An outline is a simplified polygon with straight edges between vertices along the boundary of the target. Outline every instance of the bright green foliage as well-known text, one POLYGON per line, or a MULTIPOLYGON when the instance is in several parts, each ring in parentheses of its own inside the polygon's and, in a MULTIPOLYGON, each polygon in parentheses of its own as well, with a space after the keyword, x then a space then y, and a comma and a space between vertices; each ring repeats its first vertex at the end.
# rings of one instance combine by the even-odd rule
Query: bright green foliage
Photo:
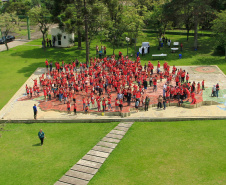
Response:
POLYGON ((226 10, 222 11, 222 12, 217 14, 217 20, 216 18, 213 22, 213 26, 212 28, 216 35, 216 41, 218 46, 221 46, 225 48, 225 60, 226 58, 226 10))
MULTIPOLYGON (((17 17, 15 12, 13 13, 2 13, 0 16, 1 17, 0 20, 0 24, 1 32, 5 34, 2 35, 6 37, 9 33, 10 32, 14 31, 18 29, 18 17, 17 17)), ((8 49, 9 49, 7 44, 7 40, 5 41, 5 45, 8 51, 8 49)))
POLYGON ((225 160, 226 146, 225 142, 226 138, 226 120, 220 120, 214 121, 212 120, 207 120, 203 121, 166 122, 137 123, 136 121, 109 157, 101 167, 89 184, 92 185, 103 185, 107 184, 112 185, 118 184, 129 185, 166 184, 181 184, 185 185, 198 184, 208 185, 217 184, 222 184, 226 181, 225 172, 225 160))
POLYGON ((147 12, 147 11, 146 7, 142 7, 142 9, 141 8, 140 6, 134 7, 136 6, 128 6, 126 7, 125 8, 125 12, 124 10, 123 18, 125 26, 125 29, 126 31, 127 29, 129 38, 134 38, 135 42, 135 49, 134 53, 136 56, 136 43, 137 37, 143 33, 142 30, 144 27, 144 18, 147 12), (143 16, 139 15, 139 12, 142 10, 143 14, 143 16))
POLYGON ((158 3, 160 2, 155 2, 153 5, 153 11, 150 11, 149 19, 149 23, 151 26, 151 28, 158 32, 157 36, 158 38, 162 36, 162 33, 163 35, 165 31, 169 22, 168 18, 167 20, 165 15, 164 4, 165 3, 163 0, 162 2, 158 3))
POLYGON ((43 43, 44 43, 43 45, 45 49, 45 35, 48 33, 49 27, 50 22, 51 24, 50 17, 51 16, 48 10, 44 7, 41 7, 37 6, 33 8, 29 11, 29 15, 31 19, 33 22, 38 24, 39 29, 42 33, 43 37, 43 43))
MULTIPOLYGON (((0 132, 1 136, 0 141, 1 146, 0 159, 0 184, 5 185, 13 184, 34 185, 48 185, 53 184, 58 180, 95 145, 118 124, 116 123, 62 123, 37 123, 35 124, 6 124, 0 132), (40 141, 38 138, 38 133, 41 128, 44 131, 46 138, 43 146, 40 146, 40 141)), ((0 128, 2 128, 1 124, 0 128)))

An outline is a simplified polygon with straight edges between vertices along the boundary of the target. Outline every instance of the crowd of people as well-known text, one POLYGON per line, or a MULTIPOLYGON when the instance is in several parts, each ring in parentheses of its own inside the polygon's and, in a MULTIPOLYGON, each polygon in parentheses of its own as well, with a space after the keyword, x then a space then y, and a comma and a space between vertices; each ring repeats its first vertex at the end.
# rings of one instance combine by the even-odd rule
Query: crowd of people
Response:
POLYGON ((134 106, 130 104, 133 102, 136 109, 138 111, 139 106, 143 106, 146 112, 151 101, 150 98, 152 92, 157 92, 158 86, 158 79, 161 83, 163 79, 167 79, 163 87, 163 91, 157 99, 158 103, 158 108, 166 108, 165 104, 170 101, 177 100, 180 107, 183 101, 188 101, 191 96, 191 104, 196 104, 197 102, 195 96, 201 92, 201 84, 203 91, 205 88, 204 81, 196 83, 194 80, 191 84, 189 80, 189 73, 182 69, 178 69, 174 66, 171 67, 166 61, 163 65, 163 70, 160 70, 161 65, 159 61, 156 68, 150 61, 142 67, 139 56, 135 61, 133 61, 122 55, 117 60, 114 54, 111 58, 106 57, 102 59, 96 58, 90 58, 90 66, 81 63, 77 60, 70 63, 60 62, 55 62, 55 68, 53 68, 53 63, 47 60, 45 61, 46 69, 46 73, 44 73, 37 79, 33 79, 34 83, 33 87, 26 86, 26 92, 28 97, 39 96, 40 91, 44 93, 45 102, 54 98, 67 105, 67 110, 69 114, 73 109, 76 115, 77 109, 77 97, 78 95, 82 97, 82 110, 87 113, 92 109, 97 108, 98 111, 122 111, 127 101, 127 106, 134 106), (117 97, 112 97, 112 93, 117 94, 117 97), (116 110, 112 110, 114 106, 116 110))

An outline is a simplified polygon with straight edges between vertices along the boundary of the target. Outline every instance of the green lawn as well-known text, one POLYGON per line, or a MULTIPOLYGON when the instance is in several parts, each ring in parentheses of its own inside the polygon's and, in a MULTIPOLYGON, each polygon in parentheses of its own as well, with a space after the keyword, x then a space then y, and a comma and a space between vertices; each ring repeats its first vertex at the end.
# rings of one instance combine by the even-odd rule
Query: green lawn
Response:
MULTIPOLYGON (((14 94, 19 88, 36 69, 38 67, 44 67, 44 62, 46 58, 50 60, 57 61, 61 61, 63 60, 67 62, 77 59, 82 62, 85 62, 85 45, 84 41, 82 44, 83 50, 76 50, 77 46, 69 48, 47 48, 45 52, 38 46, 31 46, 34 45, 41 45, 41 39, 37 39, 39 40, 32 41, 24 45, 13 48, 8 51, 0 52, 0 79, 1 83, 0 90, 0 110, 14 94)), ((214 38, 206 36, 199 37, 199 47, 198 51, 193 51, 193 37, 190 35, 188 43, 186 40, 186 35, 165 35, 173 41, 178 41, 183 43, 184 47, 182 54, 182 59, 179 59, 178 54, 181 52, 174 53, 170 53, 170 48, 164 46, 161 50, 157 50, 157 40, 154 33, 144 33, 138 38, 137 45, 137 51, 143 41, 149 41, 151 46, 150 50, 150 54, 143 57, 141 55, 141 60, 142 64, 147 63, 150 59, 156 66, 158 60, 153 60, 151 54, 162 53, 167 53, 168 55, 165 59, 159 60, 162 64, 165 60, 171 65, 218 65, 225 74, 226 72, 226 68, 224 56, 219 56, 214 53, 214 38)), ((100 40, 95 40, 91 41, 91 46, 90 57, 95 57, 95 48, 96 44, 101 46, 100 40)), ((127 46, 125 42, 124 45, 119 47, 115 51, 115 55, 120 51, 126 56, 127 50, 127 46)), ((111 44, 106 42, 101 44, 107 46, 107 54, 111 55, 113 52, 111 44)), ((133 60, 134 58, 134 44, 129 47, 129 55, 133 53, 133 60)))
POLYGON ((226 146, 225 142, 226 138, 226 121, 211 121, 171 122, 135 123, 130 129, 123 139, 105 162, 89 184, 107 185, 125 185, 140 184, 138 185, 157 184, 181 184, 185 185, 198 184, 209 185, 226 183, 226 159, 225 161, 226 146))
POLYGON ((4 127, 5 131, 0 131, 1 136, 0 139, 0 184, 9 185, 21 184, 22 185, 48 185, 53 184, 65 173, 94 146, 111 130, 118 124, 116 123, 105 123, 101 124, 91 123, 80 124, 56 123, 43 123, 37 124, 8 124, 4 127), (43 146, 40 146, 40 142, 37 136, 38 132, 42 128, 46 135, 46 138, 43 146))

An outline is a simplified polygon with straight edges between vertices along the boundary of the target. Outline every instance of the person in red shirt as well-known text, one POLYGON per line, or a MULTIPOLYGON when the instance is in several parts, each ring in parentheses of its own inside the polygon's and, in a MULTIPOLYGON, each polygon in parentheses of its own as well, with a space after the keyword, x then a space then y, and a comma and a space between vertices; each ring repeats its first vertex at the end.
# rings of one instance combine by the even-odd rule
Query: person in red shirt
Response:
POLYGON ((200 82, 198 82, 197 87, 197 94, 199 94, 200 90, 200 82))
POLYGON ((29 89, 26 84, 26 90, 27 96, 29 99, 30 91, 29 89))
POLYGON ((204 81, 203 79, 202 84, 202 90, 205 90, 204 81))
POLYGON ((186 74, 185 71, 185 69, 181 74, 181 83, 184 83, 185 75, 186 74))
POLYGON ((100 99, 98 99, 100 98, 96 99, 97 103, 98 112, 100 112, 100 99))
POLYGON ((189 73, 187 71, 186 79, 186 83, 188 83, 189 79, 189 73))
POLYGON ((153 91, 154 93, 154 91, 157 92, 157 79, 155 77, 153 80, 153 86, 154 84, 153 91))
POLYGON ((82 99, 83 103, 83 110, 85 110, 85 105, 86 105, 84 96, 82 99))
POLYGON ((112 112, 111 99, 110 95, 108 98, 108 111, 110 111, 111 110, 112 112))
POLYGON ((67 94, 66 89, 63 93, 64 101, 64 105, 67 100, 67 94))
POLYGON ((192 99, 191 105, 192 104, 196 104, 197 102, 196 98, 192 99))
POLYGON ((48 66, 49 64, 47 58, 45 62, 45 63, 47 71, 48 71, 48 66))
POLYGON ((69 115, 70 113, 70 108, 71 106, 69 101, 67 101, 67 111, 69 115))
POLYGON ((74 106, 74 113, 76 116, 77 105, 75 101, 74 106))
POLYGON ((85 112, 86 114, 89 113, 89 107, 87 105, 85 108, 85 112))

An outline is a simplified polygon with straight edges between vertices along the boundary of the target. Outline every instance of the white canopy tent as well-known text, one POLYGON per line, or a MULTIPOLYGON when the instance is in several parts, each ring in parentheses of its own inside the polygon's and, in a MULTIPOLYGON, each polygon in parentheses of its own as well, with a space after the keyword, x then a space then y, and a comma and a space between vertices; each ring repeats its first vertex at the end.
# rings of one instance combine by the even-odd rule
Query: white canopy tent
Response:
POLYGON ((147 54, 148 53, 148 49, 150 46, 149 47, 149 42, 142 42, 142 45, 139 49, 139 53, 143 54, 142 53, 142 48, 144 48, 144 54, 147 54))

